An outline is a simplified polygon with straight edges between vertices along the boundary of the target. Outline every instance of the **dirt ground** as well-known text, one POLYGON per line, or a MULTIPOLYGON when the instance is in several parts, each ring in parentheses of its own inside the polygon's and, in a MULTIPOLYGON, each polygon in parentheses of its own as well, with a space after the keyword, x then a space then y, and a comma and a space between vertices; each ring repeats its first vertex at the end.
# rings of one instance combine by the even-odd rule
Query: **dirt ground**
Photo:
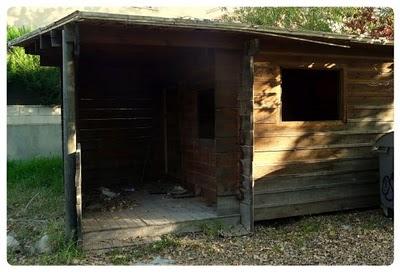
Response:
POLYGON ((11 265, 68 265, 144 265, 148 264, 159 265, 171 264, 176 265, 291 265, 300 264, 315 265, 319 264, 334 265, 390 265, 393 261, 394 247, 393 242, 394 232, 393 219, 385 217, 380 209, 347 211, 327 214, 258 222, 253 235, 237 237, 224 237, 220 225, 204 226, 202 232, 183 235, 169 235, 147 244, 140 244, 124 249, 117 249, 106 252, 84 252, 73 243, 66 240, 64 236, 64 205, 62 181, 62 159, 40 159, 24 162, 7 162, 7 234, 19 242, 18 250, 8 250, 7 259, 11 265), (50 252, 41 254, 34 251, 35 245, 44 235, 49 237, 50 252))
POLYGON ((373 210, 353 211, 262 222, 256 224, 254 235, 224 238, 219 235, 220 231, 211 226, 200 233, 190 234, 177 236, 173 235, 165 236, 158 241, 145 245, 140 245, 125 249, 118 249, 103 253, 88 253, 81 259, 74 259, 73 264, 112 264, 131 265, 156 264, 195 265, 390 265, 393 261, 393 220, 383 216, 380 209, 373 210))

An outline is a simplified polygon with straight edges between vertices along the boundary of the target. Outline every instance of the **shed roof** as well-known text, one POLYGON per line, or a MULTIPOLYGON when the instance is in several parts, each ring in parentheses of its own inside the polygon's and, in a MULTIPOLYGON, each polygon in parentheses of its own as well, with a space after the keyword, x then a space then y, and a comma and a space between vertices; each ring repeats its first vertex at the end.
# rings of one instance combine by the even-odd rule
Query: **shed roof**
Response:
POLYGON ((59 29, 64 25, 73 22, 85 22, 106 24, 109 23, 116 23, 125 25, 144 26, 149 26, 163 28, 186 29, 200 29, 205 30, 257 35, 258 36, 271 36, 308 41, 324 44, 343 47, 347 47, 351 43, 363 44, 393 46, 394 42, 382 39, 376 39, 361 37, 354 35, 346 35, 333 33, 314 31, 298 31, 273 27, 258 26, 238 23, 228 23, 209 20, 174 18, 167 18, 147 16, 116 14, 94 12, 76 11, 44 27, 35 30, 9 42, 7 46, 17 46, 27 44, 39 36, 52 30, 59 29))

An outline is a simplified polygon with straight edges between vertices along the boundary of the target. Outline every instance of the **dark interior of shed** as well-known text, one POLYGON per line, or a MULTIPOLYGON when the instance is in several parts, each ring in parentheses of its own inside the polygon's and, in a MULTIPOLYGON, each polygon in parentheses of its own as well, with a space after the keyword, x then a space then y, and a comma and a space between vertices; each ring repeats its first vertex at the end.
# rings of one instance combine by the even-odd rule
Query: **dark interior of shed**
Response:
POLYGON ((126 208, 139 203, 132 203, 130 196, 133 192, 145 191, 149 194, 180 198, 202 197, 209 205, 215 203, 216 193, 214 174, 215 168, 215 144, 213 136, 214 126, 214 106, 213 97, 214 85, 213 54, 212 50, 200 48, 183 48, 159 46, 89 45, 82 44, 77 85, 78 91, 77 116, 77 142, 81 143, 82 155, 82 180, 84 207, 91 209, 126 208))

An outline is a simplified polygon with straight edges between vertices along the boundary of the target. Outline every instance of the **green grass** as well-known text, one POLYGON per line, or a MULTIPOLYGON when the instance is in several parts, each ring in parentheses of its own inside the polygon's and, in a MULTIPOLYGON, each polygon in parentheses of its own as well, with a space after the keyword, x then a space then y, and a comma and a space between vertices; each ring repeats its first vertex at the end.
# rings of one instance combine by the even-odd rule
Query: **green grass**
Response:
POLYGON ((64 232, 64 207, 62 173, 62 162, 61 158, 39 158, 25 161, 7 161, 7 232, 14 236, 21 244, 21 251, 17 253, 8 252, 8 260, 10 264, 70 264, 74 258, 82 257, 82 252, 77 248, 73 242, 65 239, 64 232), (51 254, 43 254, 31 253, 30 249, 38 239, 40 239, 46 233, 50 239, 50 243, 53 250, 51 254))
POLYGON ((61 158, 37 158, 32 160, 20 161, 7 161, 7 186, 8 190, 23 187, 29 189, 34 189, 43 188, 51 190, 59 194, 63 192, 62 175, 63 167, 61 158))

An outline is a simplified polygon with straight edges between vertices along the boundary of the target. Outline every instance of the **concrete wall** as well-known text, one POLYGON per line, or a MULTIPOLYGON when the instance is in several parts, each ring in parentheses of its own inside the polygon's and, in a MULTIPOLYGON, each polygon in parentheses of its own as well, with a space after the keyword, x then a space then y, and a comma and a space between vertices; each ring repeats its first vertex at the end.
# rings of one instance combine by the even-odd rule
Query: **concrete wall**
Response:
POLYGON ((28 159, 40 156, 62 156, 62 151, 61 115, 61 109, 59 106, 51 107, 36 105, 13 105, 7 107, 7 159, 11 160, 28 159))

